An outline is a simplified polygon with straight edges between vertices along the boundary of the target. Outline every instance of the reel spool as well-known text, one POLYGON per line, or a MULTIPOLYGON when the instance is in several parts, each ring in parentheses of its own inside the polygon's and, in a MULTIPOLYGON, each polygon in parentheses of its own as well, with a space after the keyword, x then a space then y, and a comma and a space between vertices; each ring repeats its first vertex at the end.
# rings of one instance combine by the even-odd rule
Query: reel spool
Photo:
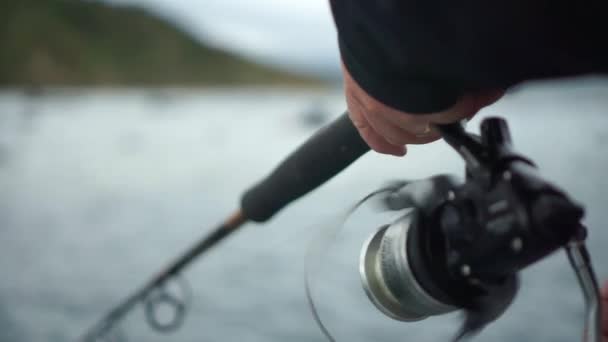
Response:
POLYGON ((360 274, 364 290, 371 301, 381 312, 394 319, 407 322, 419 321, 430 316, 442 314, 457 310, 457 308, 441 301, 432 296, 428 291, 423 288, 414 275, 409 260, 408 240, 410 227, 416 227, 418 216, 417 211, 410 211, 392 224, 382 227, 365 242, 361 251, 360 264, 360 274))

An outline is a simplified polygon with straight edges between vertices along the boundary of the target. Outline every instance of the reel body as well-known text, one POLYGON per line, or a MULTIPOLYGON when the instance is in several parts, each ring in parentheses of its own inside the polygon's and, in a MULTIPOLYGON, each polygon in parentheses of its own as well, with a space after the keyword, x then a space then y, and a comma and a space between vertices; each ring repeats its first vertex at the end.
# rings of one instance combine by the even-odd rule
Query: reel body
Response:
MULTIPOLYGON (((384 197, 384 207, 393 210, 411 209, 403 217, 373 233, 363 247, 360 258, 360 276, 368 297, 377 308, 391 318, 403 321, 414 321, 460 309, 465 311, 465 320, 455 340, 474 334, 499 317, 508 309, 518 290, 518 275, 521 270, 563 247, 581 246, 587 231, 580 223, 584 210, 557 187, 541 177, 531 161, 514 151, 506 122, 498 118, 490 118, 482 122, 481 137, 466 133, 460 124, 439 127, 445 140, 462 156, 466 164, 466 177, 462 182, 451 176, 443 175, 409 183, 384 197)), ((589 261, 587 269, 591 276, 581 278, 594 279, 589 261)), ((598 288, 596 283, 586 289, 598 288)))

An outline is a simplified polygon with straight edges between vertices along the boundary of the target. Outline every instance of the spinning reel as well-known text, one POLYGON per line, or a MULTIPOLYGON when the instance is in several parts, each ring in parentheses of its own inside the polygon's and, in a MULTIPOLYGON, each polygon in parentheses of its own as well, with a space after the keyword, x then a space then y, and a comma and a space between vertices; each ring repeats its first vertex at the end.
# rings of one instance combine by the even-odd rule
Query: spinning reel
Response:
POLYGON ((467 133, 461 124, 438 126, 444 138, 466 162, 466 179, 462 182, 451 176, 442 175, 397 187, 383 197, 384 206, 391 210, 410 209, 406 214, 391 224, 381 227, 365 242, 360 257, 360 274, 365 292, 374 305, 387 316, 400 321, 415 321, 461 309, 465 311, 465 320, 455 340, 473 335, 489 323, 500 317, 510 305, 518 290, 518 272, 561 248, 565 249, 579 281, 586 300, 586 323, 584 341, 601 342, 599 289, 585 245, 586 229, 580 222, 584 210, 561 190, 541 177, 532 162, 514 150, 506 121, 496 118, 483 120, 480 137, 467 133))

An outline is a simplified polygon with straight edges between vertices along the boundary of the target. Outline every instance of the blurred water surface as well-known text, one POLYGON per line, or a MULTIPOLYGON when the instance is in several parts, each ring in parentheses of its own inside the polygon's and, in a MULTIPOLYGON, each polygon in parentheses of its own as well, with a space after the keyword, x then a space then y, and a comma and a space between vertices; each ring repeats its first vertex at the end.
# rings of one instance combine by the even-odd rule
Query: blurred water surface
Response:
MULTIPOLYGON (((311 110, 328 112, 333 119, 345 107, 339 91, 331 93, 277 89, 155 90, 141 89, 55 90, 32 98, 17 91, 0 92, 0 341, 72 341, 109 309, 236 208, 242 191, 261 177, 312 132, 324 116, 311 110)), ((462 163, 443 142, 412 148, 405 159, 369 154, 327 185, 282 212, 268 224, 248 226, 185 271, 196 296, 183 327, 173 335, 158 335, 148 330, 139 308, 122 325, 131 341, 323 341, 308 311, 303 286, 305 250, 319 227, 359 198, 393 178, 417 179, 440 173, 462 173, 462 163)), ((590 247, 600 278, 608 279, 607 227, 608 213, 605 196, 608 191, 608 81, 593 79, 556 85, 539 84, 518 90, 480 114, 507 116, 517 147, 535 160, 544 173, 587 207, 586 222, 591 230, 590 247)), ((317 281, 320 312, 339 341, 443 341, 456 330, 457 314, 410 324, 398 323, 383 317, 365 299, 357 280, 358 247, 375 226, 359 227, 359 235, 346 233, 329 253, 317 281)), ((561 252, 524 272, 522 289, 511 310, 476 339, 480 341, 578 341, 582 322, 582 299, 565 257, 561 252)), ((469 125, 477 131, 479 117, 469 125)), ((358 223, 366 221, 364 212, 358 223)))

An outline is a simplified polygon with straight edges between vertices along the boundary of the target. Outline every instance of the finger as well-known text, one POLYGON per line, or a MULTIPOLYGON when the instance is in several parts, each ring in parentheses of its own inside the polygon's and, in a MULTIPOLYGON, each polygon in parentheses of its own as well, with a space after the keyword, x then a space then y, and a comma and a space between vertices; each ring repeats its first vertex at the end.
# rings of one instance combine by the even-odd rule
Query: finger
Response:
POLYGON ((425 144, 436 141, 441 138, 440 133, 435 129, 427 125, 425 129, 417 130, 420 132, 427 132, 417 134, 392 124, 385 121, 375 121, 368 120, 374 127, 374 121, 377 125, 373 128, 378 132, 389 142, 395 145, 410 145, 408 144, 416 145, 425 144))
POLYGON ((379 131, 378 126, 374 127, 371 119, 365 114, 370 112, 369 108, 360 97, 356 87, 348 87, 346 90, 346 98, 351 120, 352 120, 362 137, 366 142, 374 151, 385 154, 389 154, 398 156, 402 156, 406 154, 405 144, 395 144, 390 141, 379 131))
POLYGON ((487 106, 491 105, 498 101, 501 97, 502 98, 505 93, 505 89, 490 89, 492 90, 488 90, 478 93, 477 96, 477 105, 480 109, 487 106))
POLYGON ((438 140, 441 139, 441 135, 435 128, 431 128, 431 130, 429 133, 421 135, 413 135, 411 142, 408 144, 416 145, 427 144, 438 140))
POLYGON ((372 112, 361 100, 356 93, 350 93, 347 101, 350 100, 354 106, 349 106, 361 110, 355 110, 361 117, 362 121, 364 121, 379 135, 390 144, 397 146, 403 146, 408 142, 403 140, 401 132, 398 128, 391 125, 385 120, 383 118, 381 112, 376 111, 372 112))
POLYGON ((441 134, 435 126, 433 121, 438 121, 441 123, 448 123, 456 121, 462 117, 459 115, 451 114, 445 118, 432 120, 438 115, 445 115, 446 112, 442 112, 434 115, 432 114, 412 114, 396 111, 383 111, 377 114, 395 126, 409 133, 407 140, 407 144, 426 144, 437 140, 441 138, 441 134))
POLYGON ((459 121, 465 119, 469 119, 479 112, 483 108, 488 106, 496 102, 504 95, 505 91, 502 89, 492 89, 475 93, 467 94, 460 98, 455 105, 444 111, 429 115, 430 122, 444 124, 459 121))
POLYGON ((379 153, 392 155, 397 156, 404 156, 406 153, 406 149, 405 145, 394 145, 389 142, 380 135, 369 126, 364 127, 359 127, 359 132, 367 144, 375 151, 379 153))
POLYGON ((464 119, 468 119, 474 116, 480 109, 475 98, 470 95, 465 95, 452 107, 444 111, 436 113, 429 115, 428 120, 433 123, 440 124, 446 124, 456 122, 464 119))
POLYGON ((402 129, 412 133, 420 133, 424 131, 426 127, 428 122, 428 118, 425 119, 426 115, 415 115, 393 109, 389 107, 386 107, 381 110, 379 110, 375 113, 375 116, 380 118, 389 123, 402 129))
POLYGON ((353 108, 352 110, 349 110, 349 116, 354 125, 363 139, 370 147, 370 148, 379 153, 400 156, 404 156, 406 153, 406 147, 394 145, 387 141, 374 130, 364 116, 357 109, 353 108))
POLYGON ((363 113, 363 115, 367 120, 374 130, 384 138, 388 142, 394 145, 398 146, 402 146, 412 142, 412 135, 408 132, 386 120, 381 116, 376 116, 375 114, 367 113, 363 113))
POLYGON ((375 114, 373 119, 366 116, 371 126, 389 142, 395 145, 417 144, 426 144, 437 140, 441 138, 441 133, 426 121, 416 118, 412 119, 408 118, 409 114, 399 112, 389 113, 385 111, 375 114), (403 119, 393 119, 400 116, 403 119))

